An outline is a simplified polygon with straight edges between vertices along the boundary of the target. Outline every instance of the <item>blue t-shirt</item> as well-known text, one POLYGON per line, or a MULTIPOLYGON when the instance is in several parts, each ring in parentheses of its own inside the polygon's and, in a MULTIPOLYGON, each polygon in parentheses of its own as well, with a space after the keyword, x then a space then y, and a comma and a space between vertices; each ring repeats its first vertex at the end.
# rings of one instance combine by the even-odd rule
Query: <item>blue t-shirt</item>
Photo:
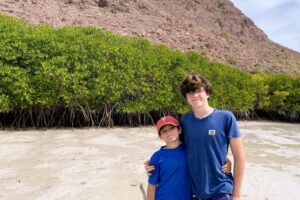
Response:
POLYGON ((153 185, 157 185, 156 191, 155 200, 191 200, 191 192, 190 179, 187 166, 185 150, 183 145, 179 145, 176 149, 168 149, 162 148, 153 154, 150 160, 150 165, 155 165, 155 170, 151 172, 148 182, 153 185))
POLYGON ((213 113, 204 118, 200 119, 194 116, 194 113, 188 113, 181 118, 181 124, 183 132, 183 138, 187 157, 189 172, 191 177, 192 191, 197 197, 204 198, 210 198, 219 193, 223 193, 232 192, 233 188, 233 178, 231 172, 230 174, 222 173, 221 166, 225 164, 228 151, 229 138, 240 137, 240 134, 235 117, 230 111, 220 110, 214 109, 213 113))

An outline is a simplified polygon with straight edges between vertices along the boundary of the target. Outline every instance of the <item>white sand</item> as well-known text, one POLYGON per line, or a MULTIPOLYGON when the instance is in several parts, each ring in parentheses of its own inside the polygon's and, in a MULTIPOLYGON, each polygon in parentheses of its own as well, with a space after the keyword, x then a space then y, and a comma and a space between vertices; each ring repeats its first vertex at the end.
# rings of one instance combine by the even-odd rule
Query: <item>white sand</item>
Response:
MULTIPOLYGON (((154 127, 145 128, 86 129, 60 130, 55 129, 44 131, 39 130, 27 131, 0 131, 0 199, 11 200, 27 199, 32 200, 69 199, 134 200, 143 200, 139 186, 142 182, 146 190, 147 177, 144 172, 143 163, 162 143, 157 137, 154 127)), ((300 198, 300 176, 300 125, 279 123, 261 122, 239 122, 245 143, 247 162, 246 173, 242 196, 242 200, 279 200, 284 199, 295 200, 300 198)))

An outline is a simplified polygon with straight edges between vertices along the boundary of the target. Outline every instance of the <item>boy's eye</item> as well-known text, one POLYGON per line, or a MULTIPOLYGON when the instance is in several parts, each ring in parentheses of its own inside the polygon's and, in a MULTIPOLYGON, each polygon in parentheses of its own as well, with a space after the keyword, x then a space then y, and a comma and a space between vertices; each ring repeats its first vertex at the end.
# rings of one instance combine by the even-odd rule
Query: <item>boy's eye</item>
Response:
POLYGON ((204 92, 204 88, 202 86, 201 88, 196 90, 194 93, 199 93, 204 92))
POLYGON ((194 91, 191 91, 186 94, 190 95, 194 95, 195 93, 199 93, 204 92, 204 88, 202 86, 201 88, 194 91))
POLYGON ((162 129, 161 132, 162 134, 167 132, 168 131, 173 129, 177 127, 175 126, 170 127, 165 129, 162 129))

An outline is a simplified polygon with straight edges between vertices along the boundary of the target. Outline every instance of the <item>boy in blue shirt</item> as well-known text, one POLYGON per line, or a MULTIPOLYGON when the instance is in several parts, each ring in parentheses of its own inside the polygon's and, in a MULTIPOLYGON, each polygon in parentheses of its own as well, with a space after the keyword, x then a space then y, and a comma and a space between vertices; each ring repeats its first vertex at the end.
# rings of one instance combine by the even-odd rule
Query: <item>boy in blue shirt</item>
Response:
MULTIPOLYGON (((240 194, 245 164, 243 144, 235 117, 230 111, 214 109, 208 104, 208 100, 212 92, 212 86, 204 77, 193 73, 186 76, 180 87, 182 94, 192 108, 192 112, 185 115, 181 118, 182 140, 186 150, 186 154, 194 200, 240 200, 240 194), (225 173, 222 166, 226 162, 226 158, 228 151, 228 146, 231 149, 234 161, 234 176, 230 173, 225 173)), ((145 167, 148 172, 152 172, 153 167, 145 163, 145 167)))
POLYGON ((243 145, 238 126, 234 115, 229 111, 212 108, 208 103, 208 99, 212 93, 212 86, 204 77, 193 73, 187 76, 182 83, 180 88, 182 94, 192 108, 192 112, 185 115, 180 119, 183 135, 183 139, 186 150, 187 160, 190 174, 192 182, 191 183, 195 200, 240 200, 240 194, 245 164, 243 145), (233 155, 234 163, 233 174, 222 173, 219 167, 225 163, 228 150, 229 146, 233 155))
POLYGON ((190 179, 186 159, 184 146, 179 142, 179 136, 181 133, 181 129, 177 120, 171 116, 167 116, 162 118, 157 122, 156 126, 159 136, 166 144, 153 154, 150 160, 150 165, 152 165, 156 168, 151 173, 148 180, 147 200, 191 200, 192 196, 191 192, 190 179))

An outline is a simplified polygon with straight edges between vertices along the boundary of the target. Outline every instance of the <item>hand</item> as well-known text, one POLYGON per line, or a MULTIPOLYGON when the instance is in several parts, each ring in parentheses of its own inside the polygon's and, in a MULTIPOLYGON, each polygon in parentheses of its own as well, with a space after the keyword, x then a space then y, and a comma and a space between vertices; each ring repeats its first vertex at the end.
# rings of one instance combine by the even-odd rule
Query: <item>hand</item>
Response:
POLYGON ((148 177, 149 176, 152 174, 150 172, 154 170, 156 168, 152 165, 149 165, 149 160, 146 160, 144 163, 144 167, 146 171, 148 177))
POLYGON ((232 196, 232 200, 241 200, 240 196, 236 197, 232 196))
POLYGON ((227 158, 226 161, 225 166, 224 164, 221 168, 221 171, 224 173, 231 173, 231 169, 232 165, 231 161, 227 158))

